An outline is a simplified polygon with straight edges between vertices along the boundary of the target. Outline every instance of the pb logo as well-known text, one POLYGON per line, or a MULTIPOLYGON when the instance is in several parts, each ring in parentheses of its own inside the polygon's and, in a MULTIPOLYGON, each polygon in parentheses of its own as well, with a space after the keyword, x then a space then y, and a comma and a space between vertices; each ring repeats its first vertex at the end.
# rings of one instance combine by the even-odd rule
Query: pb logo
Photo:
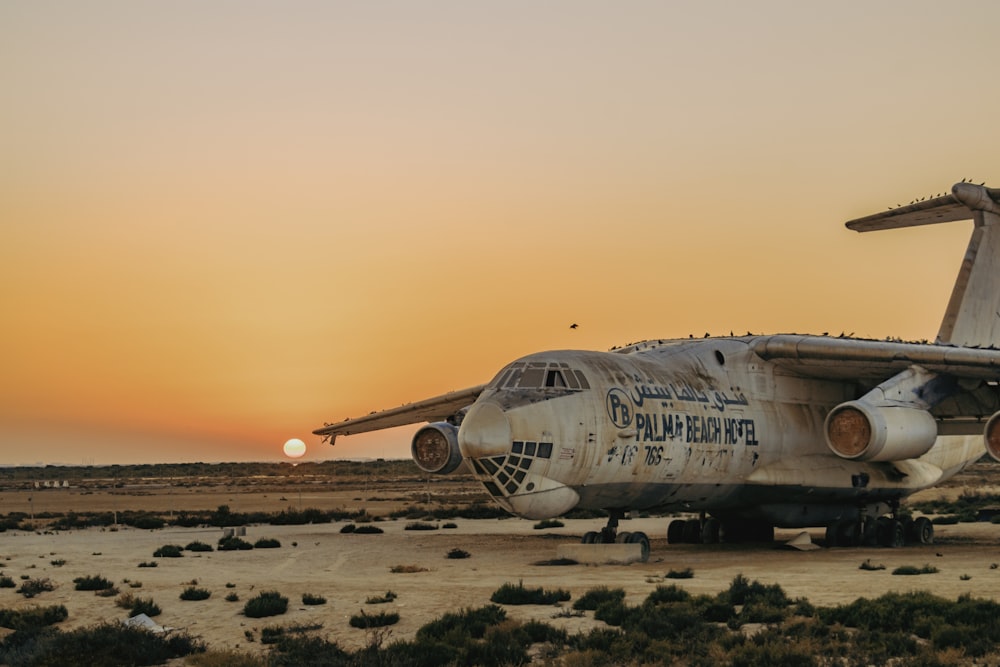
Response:
POLYGON ((627 393, 618 388, 613 388, 607 392, 606 405, 609 416, 612 422, 619 428, 627 428, 632 425, 633 417, 633 404, 631 399, 627 393))

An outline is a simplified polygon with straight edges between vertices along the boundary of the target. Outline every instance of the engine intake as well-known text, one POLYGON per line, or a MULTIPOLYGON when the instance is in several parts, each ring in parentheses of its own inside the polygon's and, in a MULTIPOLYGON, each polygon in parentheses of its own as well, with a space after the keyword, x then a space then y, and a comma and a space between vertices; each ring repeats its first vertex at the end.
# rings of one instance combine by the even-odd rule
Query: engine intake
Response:
POLYGON ((1000 412, 996 412, 987 422, 984 431, 984 437, 987 453, 995 460, 1000 462, 1000 412))
MULTIPOLYGON (((847 402, 836 407, 828 415, 825 421, 825 434, 828 447, 837 455, 846 459, 862 461, 892 461, 916 458, 930 450, 937 438, 937 425, 933 416, 925 410, 914 407, 892 406, 876 406, 861 400, 847 402)), ((997 449, 1000 453, 1000 429, 996 430, 997 449)))
POLYGON ((458 444, 458 428, 448 422, 434 422, 421 429, 414 435, 411 445, 412 458, 420 469, 428 473, 445 474, 452 472, 461 464, 463 459, 458 444))

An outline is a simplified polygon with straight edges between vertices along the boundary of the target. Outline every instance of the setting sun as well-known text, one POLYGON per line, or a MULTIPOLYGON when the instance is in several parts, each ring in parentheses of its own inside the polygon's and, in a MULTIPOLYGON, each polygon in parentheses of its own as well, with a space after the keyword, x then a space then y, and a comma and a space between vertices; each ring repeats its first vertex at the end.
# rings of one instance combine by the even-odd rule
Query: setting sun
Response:
POLYGON ((301 439, 293 438, 286 441, 283 446, 283 450, 285 455, 290 458, 301 458, 306 452, 306 445, 301 439))

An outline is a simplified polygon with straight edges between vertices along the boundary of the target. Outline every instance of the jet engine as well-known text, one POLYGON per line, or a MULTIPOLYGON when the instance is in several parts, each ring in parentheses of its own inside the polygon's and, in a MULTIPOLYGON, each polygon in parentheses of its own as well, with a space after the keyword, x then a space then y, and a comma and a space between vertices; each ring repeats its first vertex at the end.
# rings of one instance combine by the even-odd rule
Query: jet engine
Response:
POLYGON ((984 431, 984 438, 987 452, 995 461, 1000 461, 1000 412, 996 412, 987 422, 984 431))
POLYGON ((420 469, 426 472, 440 474, 446 474, 452 472, 461 464, 463 459, 458 444, 458 428, 447 422, 434 422, 421 429, 414 435, 411 445, 412 458, 420 469))
MULTIPOLYGON (((843 458, 860 461, 892 461, 916 458, 926 453, 934 444, 938 435, 936 421, 930 413, 918 407, 896 406, 876 406, 861 400, 844 403, 834 408, 825 419, 825 434, 827 445, 834 453, 843 458)), ((996 435, 996 449, 1000 453, 1000 427, 996 435)))

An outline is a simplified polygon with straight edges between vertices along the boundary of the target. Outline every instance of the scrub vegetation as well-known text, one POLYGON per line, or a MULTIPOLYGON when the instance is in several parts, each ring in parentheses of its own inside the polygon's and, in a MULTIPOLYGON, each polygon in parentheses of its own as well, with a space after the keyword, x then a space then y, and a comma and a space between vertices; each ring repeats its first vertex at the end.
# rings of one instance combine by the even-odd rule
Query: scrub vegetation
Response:
POLYGON ((491 601, 500 604, 516 605, 535 604, 550 605, 570 600, 571 594, 564 589, 546 590, 541 587, 535 588, 527 588, 520 582, 516 585, 509 583, 504 584, 492 594, 491 601))
POLYGON ((275 591, 266 591, 260 593, 246 602, 244 608, 244 615, 251 618, 258 618, 284 614, 287 610, 288 602, 288 598, 275 591))
MULTIPOLYGON (((727 589, 715 595, 693 595, 675 584, 657 586, 639 605, 626 604, 624 590, 602 586, 583 593, 573 606, 604 623, 599 627, 573 635, 540 621, 509 620, 503 607, 493 604, 449 613, 421 627, 413 639, 389 642, 389 632, 380 628, 399 622, 398 612, 360 613, 350 618, 350 625, 368 632, 369 645, 353 652, 307 632, 323 626, 267 628, 268 653, 260 655, 229 650, 203 652, 205 647, 182 631, 161 635, 111 622, 65 632, 55 627, 68 617, 62 605, 14 610, 0 608, 0 626, 10 630, 0 642, 0 663, 13 665, 56 665, 69 654, 82 663, 151 665, 186 656, 189 665, 297 665, 434 667, 451 664, 472 664, 492 667, 537 662, 555 667, 630 665, 784 665, 873 664, 916 665, 996 664, 998 657, 1000 603, 964 595, 953 601, 924 592, 894 593, 818 609, 805 600, 790 599, 778 585, 760 583, 737 575, 727 589)), ((252 618, 284 612, 288 599, 272 591, 253 598, 266 614, 245 613, 252 618)), ((505 585, 505 590, 534 591, 520 586, 505 585)))

